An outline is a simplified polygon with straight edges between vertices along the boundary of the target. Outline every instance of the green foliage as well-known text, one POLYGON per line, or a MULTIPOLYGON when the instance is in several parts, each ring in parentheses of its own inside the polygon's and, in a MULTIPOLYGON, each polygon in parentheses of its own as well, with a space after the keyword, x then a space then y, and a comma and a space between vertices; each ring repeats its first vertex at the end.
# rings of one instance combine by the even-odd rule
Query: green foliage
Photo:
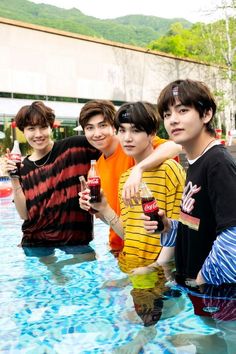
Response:
MULTIPOLYGON (((177 23, 173 24, 167 34, 152 42, 147 46, 151 49, 170 53, 178 57, 194 59, 194 60, 226 66, 228 66, 230 58, 227 58, 227 44, 225 30, 225 20, 221 20, 211 24, 196 23, 190 28, 184 28, 181 23, 177 23)), ((230 24, 230 34, 232 47, 236 47, 236 19, 230 18, 229 24, 230 24)), ((236 57, 234 56, 231 64, 234 69, 236 68, 236 57)))
POLYGON ((67 10, 44 4, 36 4, 26 0, 0 0, 0 17, 18 20, 30 23, 49 27, 71 32, 95 37, 137 46, 146 47, 150 42, 155 40, 165 34, 173 23, 177 21, 181 22, 183 27, 190 27, 191 23, 183 19, 167 19, 151 16, 135 15, 122 17, 110 20, 101 20, 94 17, 84 15, 82 12, 75 8, 67 10))

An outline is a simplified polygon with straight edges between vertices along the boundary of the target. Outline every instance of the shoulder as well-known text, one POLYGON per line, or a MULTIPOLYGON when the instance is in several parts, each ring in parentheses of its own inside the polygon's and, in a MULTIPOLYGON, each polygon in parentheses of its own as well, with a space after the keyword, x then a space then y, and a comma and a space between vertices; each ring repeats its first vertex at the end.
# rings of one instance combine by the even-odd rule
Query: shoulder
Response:
POLYGON ((176 160, 172 159, 168 159, 164 161, 160 166, 160 168, 170 172, 173 171, 173 172, 175 171, 179 171, 185 173, 183 168, 176 160))
POLYGON ((64 150, 73 149, 73 150, 78 148, 79 150, 90 151, 97 151, 87 140, 85 136, 77 135, 78 136, 73 136, 65 138, 66 139, 59 140, 55 142, 55 149, 58 151, 64 150))
POLYGON ((168 140, 160 138, 159 136, 155 136, 152 141, 153 146, 156 147, 168 141, 168 140))
POLYGON ((87 140, 85 136, 81 135, 78 135, 74 136, 68 137, 57 142, 60 144, 62 144, 70 146, 90 146, 90 145, 87 140))
POLYGON ((220 144, 221 145, 216 145, 214 146, 205 153, 202 160, 205 165, 206 168, 211 168, 215 169, 224 168, 228 168, 232 169, 236 171, 236 162, 235 160, 229 152, 226 147, 220 144))
POLYGON ((172 159, 168 159, 160 165, 160 170, 164 171, 165 177, 171 184, 175 185, 175 186, 179 184, 184 185, 186 177, 186 173, 183 167, 176 161, 172 159))

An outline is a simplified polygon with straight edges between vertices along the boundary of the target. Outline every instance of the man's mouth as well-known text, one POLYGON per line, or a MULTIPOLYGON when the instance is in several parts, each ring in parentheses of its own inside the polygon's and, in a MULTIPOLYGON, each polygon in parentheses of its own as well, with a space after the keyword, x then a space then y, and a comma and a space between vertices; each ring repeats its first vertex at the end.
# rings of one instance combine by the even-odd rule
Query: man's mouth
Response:
POLYGON ((136 146, 130 145, 124 145, 124 148, 130 149, 135 147, 136 146))
POLYGON ((183 131, 183 129, 177 128, 172 130, 171 129, 171 134, 174 135, 175 135, 183 131))

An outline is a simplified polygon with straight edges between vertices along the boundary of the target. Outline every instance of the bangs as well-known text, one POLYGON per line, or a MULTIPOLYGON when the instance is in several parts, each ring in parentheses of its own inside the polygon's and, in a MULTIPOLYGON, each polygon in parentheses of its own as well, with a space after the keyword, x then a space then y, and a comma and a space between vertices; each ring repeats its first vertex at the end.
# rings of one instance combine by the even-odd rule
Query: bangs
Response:
POLYGON ((138 101, 133 103, 127 103, 121 106, 116 115, 115 122, 115 127, 117 131, 121 124, 130 124, 140 131, 146 132, 148 135, 152 134, 156 132, 159 126, 157 115, 157 111, 154 107, 154 105, 146 102, 142 102, 138 101))
POLYGON ((167 112, 171 106, 173 106, 178 103, 180 103, 185 106, 193 107, 194 106, 193 99, 194 95, 193 97, 191 90, 187 91, 183 85, 174 83, 174 84, 168 87, 162 94, 159 98, 159 100, 157 106, 159 115, 163 118, 165 112, 167 112))
POLYGON ((43 127, 48 127, 50 125, 46 118, 36 111, 33 112, 29 111, 25 118, 25 125, 28 126, 38 126, 36 125, 43 127))

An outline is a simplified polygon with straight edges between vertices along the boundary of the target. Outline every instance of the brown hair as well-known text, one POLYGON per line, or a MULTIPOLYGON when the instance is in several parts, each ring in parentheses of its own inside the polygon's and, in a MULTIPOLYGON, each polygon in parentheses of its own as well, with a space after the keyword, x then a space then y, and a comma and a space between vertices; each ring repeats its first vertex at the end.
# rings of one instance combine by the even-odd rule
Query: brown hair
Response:
POLYGON ((134 125, 138 130, 145 131, 148 135, 152 134, 156 134, 159 128, 160 122, 158 115, 157 109, 155 105, 148 102, 143 102, 139 101, 135 102, 126 103, 121 106, 117 112, 115 119, 115 127, 117 131, 122 123, 129 123, 134 125))
POLYGON ((179 100, 183 105, 195 108, 199 114, 200 118, 203 118, 204 114, 210 110, 212 110, 212 118, 206 125, 206 130, 212 134, 210 135, 215 135, 215 131, 213 125, 213 119, 217 108, 215 100, 209 89, 203 82, 188 79, 184 80, 177 80, 167 85, 161 92, 158 99, 157 106, 158 112, 160 117, 164 120, 164 113, 169 110, 169 107, 175 104, 176 100, 179 100))
POLYGON ((55 117, 54 111, 50 108, 46 106, 43 102, 39 101, 35 101, 30 105, 23 106, 16 115, 15 120, 17 127, 23 132, 25 127, 28 126, 41 125, 39 126, 45 127, 49 126, 52 128, 54 123, 55 117))
POLYGON ((96 115, 100 114, 103 115, 105 121, 109 123, 112 126, 114 126, 114 121, 116 110, 114 105, 111 101, 105 100, 92 100, 85 103, 80 112, 79 118, 79 122, 83 129, 85 128, 85 127, 88 123, 89 119, 96 115))

